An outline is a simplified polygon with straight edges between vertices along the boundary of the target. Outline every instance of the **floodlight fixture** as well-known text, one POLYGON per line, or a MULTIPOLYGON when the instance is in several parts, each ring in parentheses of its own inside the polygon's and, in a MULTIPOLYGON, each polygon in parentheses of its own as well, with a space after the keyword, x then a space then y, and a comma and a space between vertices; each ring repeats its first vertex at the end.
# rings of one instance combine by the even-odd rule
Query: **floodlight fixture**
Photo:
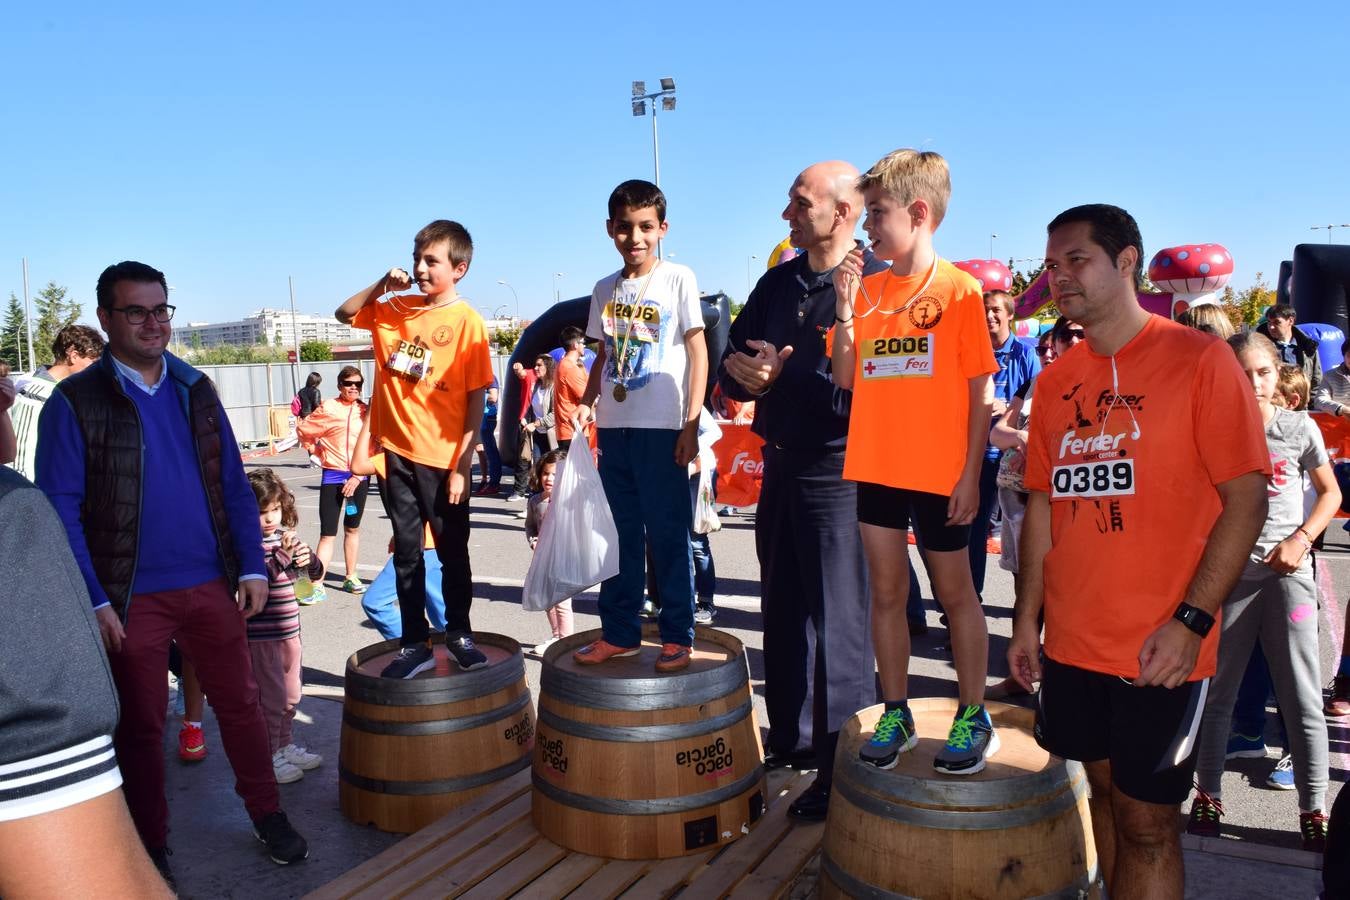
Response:
POLYGON ((636 117, 644 116, 646 113, 646 104, 645 100, 634 100, 632 103, 632 114, 636 117))
POLYGON ((665 111, 673 111, 676 107, 676 97, 672 96, 662 97, 662 109, 665 111))
POLYGON ((673 78, 667 77, 660 78, 661 89, 664 91, 671 91, 675 90, 675 84, 673 78))
POLYGON ((646 94, 645 81, 636 80, 632 82, 632 97, 641 97, 646 94))

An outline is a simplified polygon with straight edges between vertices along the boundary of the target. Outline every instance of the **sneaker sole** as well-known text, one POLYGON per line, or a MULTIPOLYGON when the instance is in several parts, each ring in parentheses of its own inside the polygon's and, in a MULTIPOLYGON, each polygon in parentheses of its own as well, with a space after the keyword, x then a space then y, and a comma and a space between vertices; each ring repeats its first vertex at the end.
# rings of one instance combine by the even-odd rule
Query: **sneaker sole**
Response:
POLYGON ((882 770, 891 770, 897 765, 900 754, 911 750, 918 745, 917 735, 911 735, 910 739, 896 748, 895 753, 882 761, 872 759, 859 755, 860 762, 882 770))
MULTIPOLYGON (((487 667, 490 663, 486 659, 466 665, 456 659, 455 661, 458 668, 463 671, 471 671, 487 667)), ((452 653, 451 656, 454 658, 452 653)))
POLYGON ((1265 784, 1267 788, 1282 791, 1291 791, 1295 789, 1296 785, 1292 783, 1286 784, 1278 783, 1270 780, 1266 780, 1265 784))
POLYGON ((1228 760, 1239 758, 1260 759, 1268 758, 1268 749, 1264 748, 1258 751, 1254 749, 1229 752, 1225 754, 1225 759, 1228 760))
POLYGON ((381 673, 381 678, 390 678, 396 680, 408 680, 423 672, 435 667, 435 659, 433 655, 431 658, 419 664, 406 674, 401 676, 388 675, 381 673))
POLYGON ((204 747, 198 753, 186 754, 180 751, 179 756, 180 761, 188 764, 203 762, 206 757, 206 752, 204 747))
POLYGON ((613 659, 630 658, 638 655, 640 651, 639 647, 629 650, 624 650, 607 656, 603 658, 595 658, 591 656, 573 655, 574 661, 581 665, 598 665, 613 659))
POLYGON ((304 771, 297 769, 297 775, 293 777, 284 778, 274 772, 274 776, 278 784, 288 784, 297 782, 303 779, 304 775, 304 771))
MULTIPOLYGON (((283 866, 302 861, 308 858, 309 854, 308 847, 305 851, 299 858, 292 860, 288 860, 280 859, 268 852, 268 858, 276 864, 283 866)), ((261 836, 255 830, 255 838, 266 847, 266 843, 261 836)))
POLYGON ((998 751, 1001 745, 997 733, 994 733, 983 755, 969 767, 957 769, 941 767, 938 760, 934 759, 934 770, 941 774, 960 776, 974 775, 984 770, 986 766, 986 761, 998 751))

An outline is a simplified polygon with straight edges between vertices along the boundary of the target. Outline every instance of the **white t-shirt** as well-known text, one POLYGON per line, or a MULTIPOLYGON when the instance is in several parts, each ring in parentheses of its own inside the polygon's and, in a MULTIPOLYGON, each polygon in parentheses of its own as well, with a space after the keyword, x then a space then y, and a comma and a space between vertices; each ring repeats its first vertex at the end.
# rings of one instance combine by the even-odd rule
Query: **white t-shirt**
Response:
POLYGON ((679 429, 684 426, 687 400, 688 360, 685 342, 686 331, 704 328, 696 277, 688 267, 663 260, 646 276, 624 280, 619 271, 600 280, 593 290, 587 335, 605 343, 606 356, 596 414, 598 427, 679 429), (614 399, 614 385, 623 384, 627 393, 622 403, 614 399), (633 309, 640 295, 641 303, 633 309))

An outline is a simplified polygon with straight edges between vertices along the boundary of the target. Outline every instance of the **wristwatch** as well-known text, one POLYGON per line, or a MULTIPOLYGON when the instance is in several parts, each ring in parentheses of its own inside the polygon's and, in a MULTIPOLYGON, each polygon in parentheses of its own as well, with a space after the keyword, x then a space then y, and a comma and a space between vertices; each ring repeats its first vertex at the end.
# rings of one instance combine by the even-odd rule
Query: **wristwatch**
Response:
POLYGON ((1198 608, 1183 602, 1178 607, 1173 616, 1190 630, 1202 638, 1206 637, 1215 623, 1215 619, 1209 614, 1198 608))

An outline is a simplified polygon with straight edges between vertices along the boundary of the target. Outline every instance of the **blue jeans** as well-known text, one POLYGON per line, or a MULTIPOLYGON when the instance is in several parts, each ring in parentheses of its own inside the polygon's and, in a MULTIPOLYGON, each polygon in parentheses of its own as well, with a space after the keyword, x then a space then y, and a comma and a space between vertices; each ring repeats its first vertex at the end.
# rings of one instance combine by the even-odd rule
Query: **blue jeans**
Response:
POLYGON ((599 472, 619 537, 619 574, 601 583, 599 606, 604 639, 617 647, 636 647, 641 641, 640 615, 645 583, 644 537, 652 543, 656 579, 661 600, 659 627, 662 642, 690 646, 693 641, 693 567, 690 536, 692 517, 687 471, 674 462, 674 451, 679 432, 672 429, 598 428, 599 472))
MULTIPOLYGON (((401 639, 402 633, 402 624, 399 610, 393 561, 392 556, 361 597, 361 605, 366 614, 384 639, 389 640, 401 639)), ((426 571, 426 613, 433 629, 444 632, 446 626, 444 601, 441 591, 441 564, 435 549, 426 549, 423 553, 426 571)))
POLYGON ((497 416, 485 416, 482 421, 480 434, 488 467, 488 472, 479 474, 490 485, 499 485, 502 473, 502 461, 496 439, 495 434, 498 422, 497 416))
POLYGON ((982 597, 988 556, 986 544, 990 529, 990 520, 993 513, 998 507, 998 492, 997 479, 999 460, 984 458, 982 462, 979 481, 979 505, 976 517, 971 524, 969 555, 972 578, 977 594, 982 597))
MULTIPOLYGON (((715 565, 711 549, 709 535, 695 533, 691 527, 690 534, 691 551, 694 570, 694 589, 698 603, 709 607, 713 605, 715 588, 715 565)), ((690 475, 690 492, 693 505, 697 507, 700 478, 699 474, 690 475)), ((716 500, 716 470, 713 470, 713 499, 716 500)))

